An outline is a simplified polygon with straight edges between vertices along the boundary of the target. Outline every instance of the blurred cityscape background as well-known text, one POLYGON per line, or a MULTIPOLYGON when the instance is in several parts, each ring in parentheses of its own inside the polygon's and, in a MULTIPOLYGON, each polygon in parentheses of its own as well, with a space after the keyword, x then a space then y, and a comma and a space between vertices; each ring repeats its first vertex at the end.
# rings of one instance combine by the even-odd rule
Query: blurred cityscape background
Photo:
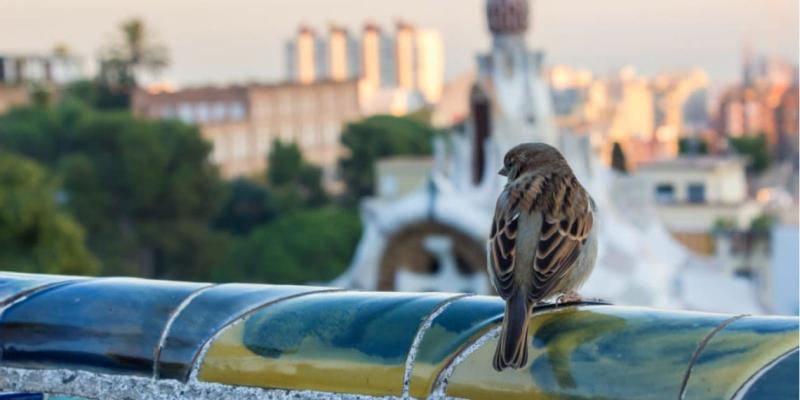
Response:
POLYGON ((621 303, 717 311, 798 314, 798 4, 790 0, 689 2, 498 0, 321 1, 100 1, 4 0, 0 14, 0 269, 27 272, 131 276, 181 280, 332 284, 371 290, 432 290, 492 293, 486 278, 484 249, 495 199, 504 182, 496 175, 503 152, 522 141, 544 141, 560 147, 600 206, 601 245, 597 271, 587 284, 586 294, 621 303))

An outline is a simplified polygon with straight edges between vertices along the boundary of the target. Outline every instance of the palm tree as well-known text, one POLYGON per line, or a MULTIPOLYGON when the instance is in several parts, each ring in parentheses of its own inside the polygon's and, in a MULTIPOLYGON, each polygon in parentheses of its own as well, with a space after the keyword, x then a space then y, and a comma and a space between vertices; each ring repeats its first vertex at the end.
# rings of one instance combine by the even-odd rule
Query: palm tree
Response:
POLYGON ((104 52, 101 56, 101 69, 100 76, 103 82, 110 87, 127 91, 136 86, 137 78, 144 72, 156 75, 168 65, 169 60, 166 48, 162 44, 151 42, 150 33, 145 24, 140 18, 132 18, 123 22, 120 26, 121 37, 108 48, 104 52))
POLYGON ((163 45, 150 42, 149 34, 143 21, 138 18, 133 18, 122 23, 120 27, 122 31, 124 40, 123 47, 127 57, 127 62, 135 69, 144 69, 151 73, 156 74, 168 65, 168 55, 166 49, 163 45))

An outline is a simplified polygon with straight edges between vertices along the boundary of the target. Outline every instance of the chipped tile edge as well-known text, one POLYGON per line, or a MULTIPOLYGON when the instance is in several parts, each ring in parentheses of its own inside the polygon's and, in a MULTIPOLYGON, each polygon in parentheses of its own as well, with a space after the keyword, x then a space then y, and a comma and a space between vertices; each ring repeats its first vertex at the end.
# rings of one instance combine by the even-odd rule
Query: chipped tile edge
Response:
POLYGON ((424 335, 431 326, 436 317, 440 315, 455 301, 468 297, 473 296, 473 294, 462 294, 455 295, 444 300, 433 309, 420 324, 413 340, 406 359, 403 380, 402 390, 401 395, 403 399, 410 399, 410 381, 412 376, 414 364, 419 346, 424 338, 424 335))
POLYGON ((446 397, 447 386, 452 375, 457 367, 472 354, 479 349, 489 341, 498 337, 503 325, 497 325, 482 335, 458 354, 438 375, 429 399, 438 399, 446 397))
POLYGON ((191 363, 191 367, 187 381, 191 383, 203 382, 197 378, 208 351, 213 343, 215 343, 220 336, 230 328, 240 323, 253 314, 267 307, 284 301, 315 294, 323 294, 343 292, 347 290, 340 288, 330 288, 326 289, 297 293, 271 300, 248 309, 236 318, 220 327, 212 336, 206 339, 199 351, 194 356, 191 363))
POLYGON ((159 375, 160 358, 164 347, 172 326, 183 310, 190 305, 192 301, 206 291, 217 286, 217 284, 207 284, 196 289, 186 296, 176 308, 172 311, 168 320, 163 327, 159 340, 153 352, 153 360, 152 375, 153 379, 157 379, 159 375))

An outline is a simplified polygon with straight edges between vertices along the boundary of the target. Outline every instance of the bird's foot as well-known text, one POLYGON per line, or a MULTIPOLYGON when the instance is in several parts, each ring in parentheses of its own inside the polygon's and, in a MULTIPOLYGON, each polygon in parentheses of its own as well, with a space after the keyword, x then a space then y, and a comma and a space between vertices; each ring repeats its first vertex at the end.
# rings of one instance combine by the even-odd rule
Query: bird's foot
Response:
POLYGON ((611 304, 611 302, 607 300, 597 297, 591 297, 589 298, 584 298, 583 297, 582 302, 587 303, 592 303, 600 305, 606 305, 611 304))
POLYGON ((579 303, 583 301, 583 299, 578 293, 574 291, 570 291, 562 294, 557 297, 555 302, 557 306, 574 303, 579 303))

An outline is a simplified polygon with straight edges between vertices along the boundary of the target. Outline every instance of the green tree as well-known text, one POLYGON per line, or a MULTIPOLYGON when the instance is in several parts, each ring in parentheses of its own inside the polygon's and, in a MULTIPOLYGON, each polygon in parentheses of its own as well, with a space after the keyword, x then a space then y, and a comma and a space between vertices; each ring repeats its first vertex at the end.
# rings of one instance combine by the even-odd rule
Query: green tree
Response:
POLYGON ((303 163, 303 159, 298 147, 294 144, 284 144, 276 139, 272 144, 271 150, 268 156, 268 180, 271 185, 281 186, 293 183, 296 181, 301 167, 303 163))
POLYGON ((110 90, 105 86, 101 88, 101 83, 97 80, 81 79, 67 83, 61 89, 60 94, 61 98, 68 102, 80 102, 90 107, 105 109, 125 108, 121 103, 128 104, 127 96, 121 100, 109 100, 110 90))
POLYGON ((58 206, 56 201, 57 193, 56 185, 43 167, 30 160, 0 151, 0 269, 25 272, 87 275, 97 274, 99 267, 97 261, 85 246, 83 229, 74 219, 58 206))
POLYGON ((216 217, 214 223, 215 228, 229 232, 235 235, 246 235, 253 229, 272 220, 279 212, 277 201, 264 185, 247 179, 237 179, 228 185, 229 187, 227 198, 220 212, 216 217))
POLYGON ((268 156, 268 168, 267 175, 269 187, 279 199, 279 207, 283 210, 289 210, 304 206, 316 207, 325 204, 328 200, 322 185, 322 172, 320 168, 308 163, 303 159, 299 149, 295 144, 284 144, 275 140, 268 156))
POLYGON ((765 134, 760 134, 756 136, 744 136, 736 138, 730 136, 729 142, 733 148, 737 153, 745 156, 749 159, 748 166, 748 170, 753 173, 760 173, 766 170, 770 165, 772 161, 772 156, 769 150, 765 134))
POLYGON ((52 107, 29 107, 15 110, 0 119, 0 146, 33 158, 55 170, 62 178, 67 207, 87 229, 89 246, 102 261, 102 273, 192 279, 207 276, 210 269, 219 263, 224 252, 224 241, 209 229, 210 222, 220 205, 224 191, 217 172, 208 162, 209 145, 202 140, 197 129, 174 121, 145 121, 134 119, 128 112, 100 112, 88 109, 79 103, 68 101, 52 107))
POLYGON ((357 212, 336 207, 326 207, 315 209, 300 210, 283 215, 266 225, 255 229, 247 238, 237 241, 232 247, 224 268, 217 269, 212 278, 216 281, 242 281, 281 284, 297 284, 328 281, 342 273, 350 263, 361 233, 360 221, 357 212))
POLYGON ((776 218, 774 216, 767 214, 761 214, 753 219, 750 223, 750 230, 757 232, 769 232, 772 227, 776 222, 776 218))
POLYGON ((736 221, 730 218, 723 217, 719 217, 714 220, 711 231, 714 232, 727 232, 735 230, 737 227, 736 221))
POLYGON ((340 161, 340 171, 351 201, 364 196, 373 194, 375 178, 374 171, 374 164, 379 158, 398 155, 424 155, 431 154, 434 130, 430 125, 408 118, 381 115, 370 117, 364 120, 347 125, 341 137, 341 141, 348 151, 349 155, 340 161))
POLYGON ((627 173, 627 167, 626 158, 622 148, 619 142, 614 142, 612 150, 612 158, 611 163, 612 169, 622 173, 627 173))
POLYGON ((679 147, 679 154, 686 155, 708 154, 708 146, 707 142, 699 138, 680 138, 678 143, 679 147))

